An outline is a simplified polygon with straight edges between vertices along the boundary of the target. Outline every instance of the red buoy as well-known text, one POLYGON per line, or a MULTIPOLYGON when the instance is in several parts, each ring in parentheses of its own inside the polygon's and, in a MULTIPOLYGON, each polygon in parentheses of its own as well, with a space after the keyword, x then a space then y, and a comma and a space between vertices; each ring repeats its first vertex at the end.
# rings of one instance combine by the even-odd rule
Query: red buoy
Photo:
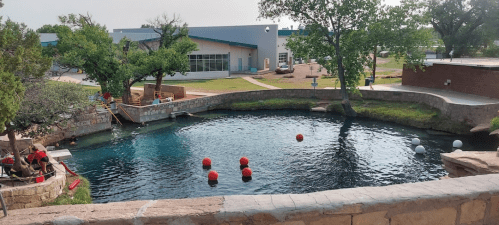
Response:
POLYGON ((302 134, 298 134, 296 137, 296 140, 300 142, 303 141, 303 137, 304 138, 302 134))
POLYGON ((240 165, 241 165, 245 166, 249 164, 249 159, 246 157, 242 157, 240 160, 240 165))
POLYGON ((203 166, 211 166, 211 162, 212 163, 210 158, 207 157, 203 159, 202 162, 203 166))
POLYGON ((215 171, 210 171, 208 175, 208 179, 211 181, 214 181, 218 179, 218 173, 215 171))
POLYGON ((244 168, 242 171, 243 178, 244 177, 251 177, 252 175, 252 170, 249 168, 244 168))

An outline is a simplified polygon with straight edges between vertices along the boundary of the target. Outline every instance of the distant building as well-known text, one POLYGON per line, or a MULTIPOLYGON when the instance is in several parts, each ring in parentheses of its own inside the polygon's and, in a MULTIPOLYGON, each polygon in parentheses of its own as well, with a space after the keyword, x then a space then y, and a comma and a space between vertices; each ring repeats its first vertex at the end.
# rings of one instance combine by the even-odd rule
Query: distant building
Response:
MULTIPOLYGON (((186 76, 177 75, 172 77, 166 75, 165 80, 196 79, 210 79, 227 77, 232 73, 254 73, 258 70, 268 70, 272 71, 280 66, 290 64, 293 60, 293 55, 291 51, 286 49, 286 38, 294 32, 299 32, 295 30, 278 30, 277 24, 267 25, 229 26, 207 27, 189 27, 189 37, 198 44, 198 51, 194 51, 189 55, 190 63, 190 70, 186 76)), ((135 28, 131 29, 114 29, 110 35, 113 39, 113 43, 118 43, 122 38, 126 37, 131 40, 139 42, 139 46, 143 49, 148 49, 143 45, 147 45, 153 49, 159 47, 159 34, 154 31, 153 28, 135 28)), ((50 44, 54 45, 58 42, 55 34, 41 34, 42 47, 50 44)))

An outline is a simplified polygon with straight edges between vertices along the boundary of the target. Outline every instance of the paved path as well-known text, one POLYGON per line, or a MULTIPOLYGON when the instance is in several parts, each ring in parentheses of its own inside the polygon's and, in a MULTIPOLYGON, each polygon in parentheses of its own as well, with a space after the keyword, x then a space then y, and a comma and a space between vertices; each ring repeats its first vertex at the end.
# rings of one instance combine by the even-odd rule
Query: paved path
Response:
POLYGON ((265 84, 258 81, 250 77, 241 77, 247 81, 256 85, 270 89, 281 89, 281 88, 265 84))
MULTIPOLYGON (((372 85, 374 90, 387 91, 401 91, 416 92, 429 93, 441 96, 447 98, 451 102, 459 104, 470 105, 498 104, 499 103, 499 99, 495 99, 482 96, 475 95, 458 92, 438 89, 418 87, 412 86, 402 85, 399 83, 395 84, 372 85)), ((370 90, 370 86, 363 86, 358 89, 365 90, 370 90)))

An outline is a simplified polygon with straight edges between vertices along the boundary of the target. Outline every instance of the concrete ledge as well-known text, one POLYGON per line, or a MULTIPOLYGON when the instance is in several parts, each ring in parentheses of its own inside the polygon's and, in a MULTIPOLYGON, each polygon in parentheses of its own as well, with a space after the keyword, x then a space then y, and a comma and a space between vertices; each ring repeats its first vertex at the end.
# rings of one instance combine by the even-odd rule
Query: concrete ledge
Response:
MULTIPOLYGON (((181 101, 177 101, 146 106, 134 106, 121 104, 119 108, 119 113, 125 115, 122 108, 132 117, 133 121, 139 123, 153 121, 170 118, 172 113, 185 111, 191 113, 205 111, 218 106, 235 102, 246 101, 254 101, 278 98, 310 98, 315 97, 322 100, 341 100, 340 90, 328 89, 320 89, 315 91, 315 95, 313 89, 279 89, 277 90, 263 90, 228 93, 181 101)), ((453 121, 464 122, 472 126, 484 123, 488 123, 497 113, 499 109, 499 104, 470 105, 466 105, 454 103, 445 97, 429 93, 401 91, 360 90, 363 99, 367 99, 408 102, 413 102, 424 103, 440 110, 443 115, 447 116, 453 121)), ((130 118, 127 116, 122 116, 126 119, 130 118)))
POLYGON ((261 195, 230 196, 186 199, 119 202, 114 203, 64 206, 53 206, 41 208, 12 210, 7 218, 0 218, 1 224, 58 224, 72 220, 75 224, 233 224, 343 224, 347 225, 358 224, 499 224, 499 218, 499 174, 484 175, 434 181, 377 187, 367 187, 335 190, 303 194, 261 195))

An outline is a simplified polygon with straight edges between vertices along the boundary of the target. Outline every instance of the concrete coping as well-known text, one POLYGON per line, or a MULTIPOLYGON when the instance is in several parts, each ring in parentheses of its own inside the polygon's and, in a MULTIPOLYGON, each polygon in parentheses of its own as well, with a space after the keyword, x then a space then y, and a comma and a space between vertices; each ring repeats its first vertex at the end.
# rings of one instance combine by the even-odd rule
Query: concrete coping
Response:
POLYGON ((415 183, 411 183, 377 187, 364 187, 334 190, 303 194, 249 195, 238 195, 217 197, 120 202, 101 204, 62 206, 52 206, 41 208, 12 210, 8 217, 0 219, 5 224, 29 224, 33 223, 46 224, 56 224, 63 221, 75 221, 79 224, 87 223, 98 224, 150 224, 154 223, 183 224, 233 224, 247 224, 242 221, 254 221, 251 224, 263 215, 269 222, 261 224, 271 224, 306 217, 310 220, 328 215, 348 215, 353 216, 366 213, 383 211, 384 218, 390 218, 398 214, 424 212, 446 208, 460 213, 465 213, 459 211, 460 205, 471 200, 478 200, 482 202, 489 202, 492 196, 499 194, 499 174, 483 175, 415 183))

